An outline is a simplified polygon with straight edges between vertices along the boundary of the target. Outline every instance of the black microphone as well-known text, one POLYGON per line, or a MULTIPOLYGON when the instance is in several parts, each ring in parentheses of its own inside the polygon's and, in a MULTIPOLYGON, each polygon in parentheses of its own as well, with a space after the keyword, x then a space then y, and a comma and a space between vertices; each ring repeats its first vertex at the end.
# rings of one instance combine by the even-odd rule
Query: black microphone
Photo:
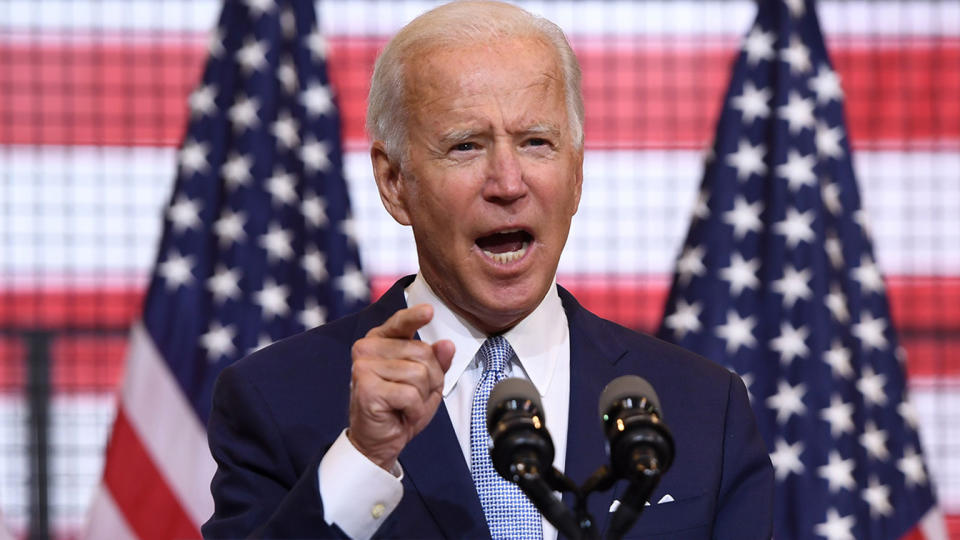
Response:
POLYGON ((633 375, 625 375, 611 381, 602 392, 599 399, 599 413, 607 440, 613 475, 630 483, 610 521, 607 538, 620 538, 626 533, 642 512, 645 504, 664 473, 669 469, 674 457, 674 441, 663 420, 658 397, 652 386, 643 378, 633 375))
POLYGON ((545 416, 538 392, 529 380, 517 378, 507 378, 497 384, 491 391, 487 406, 487 428, 492 440, 490 451, 491 460, 498 473, 509 481, 517 484, 543 516, 568 538, 575 539, 582 538, 580 527, 572 512, 553 493, 553 489, 561 489, 562 480, 552 465, 555 453, 553 443, 545 424, 545 416))

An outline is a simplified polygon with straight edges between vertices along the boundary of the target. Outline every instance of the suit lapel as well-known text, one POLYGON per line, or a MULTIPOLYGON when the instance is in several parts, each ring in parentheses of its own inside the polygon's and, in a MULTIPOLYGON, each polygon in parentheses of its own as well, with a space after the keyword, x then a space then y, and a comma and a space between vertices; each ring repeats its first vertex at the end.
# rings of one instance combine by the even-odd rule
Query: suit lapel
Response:
MULTIPOLYGON (((442 531, 444 538, 464 538, 489 537, 489 533, 478 495, 445 406, 442 402, 434 417, 424 430, 412 439, 400 454, 399 460, 404 472, 405 498, 410 497, 418 498, 442 531)), ((396 282, 370 309, 359 325, 357 339, 384 321, 397 311, 407 306, 403 292, 415 276, 408 276, 396 282)))
MULTIPOLYGON (((621 373, 617 369, 616 363, 627 352, 604 328, 600 319, 586 310, 561 286, 559 290, 570 328, 570 377, 571 383, 565 473, 580 486, 600 466, 608 463, 605 441, 597 410, 597 401, 604 386, 621 373)), ((588 499, 588 509, 596 522, 597 532, 601 533, 605 529, 609 515, 609 508, 614 499, 613 489, 606 492, 594 493, 588 499)), ((573 504, 573 498, 568 495, 563 498, 570 508, 573 504)))

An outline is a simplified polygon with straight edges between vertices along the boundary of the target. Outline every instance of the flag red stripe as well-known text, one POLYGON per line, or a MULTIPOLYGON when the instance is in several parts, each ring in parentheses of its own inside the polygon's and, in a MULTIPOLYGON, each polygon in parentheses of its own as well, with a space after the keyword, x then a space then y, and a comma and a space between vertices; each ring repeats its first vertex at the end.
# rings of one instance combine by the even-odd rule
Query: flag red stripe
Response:
POLYGON ((199 538, 200 532, 169 487, 134 431, 121 406, 118 410, 110 441, 106 453, 104 481, 118 508, 140 540, 153 540, 199 538), (160 523, 155 516, 164 516, 164 520, 160 523))
MULTIPOLYGON (((173 146, 179 143, 186 125, 185 99, 199 77, 206 50, 192 40, 136 43, 0 43, 0 144, 108 145, 113 146, 173 146)), ((590 148, 702 148, 712 135, 735 49, 734 39, 692 44, 679 40, 625 39, 618 41, 583 40, 576 44, 583 68, 587 119, 587 141, 590 148)), ((837 37, 831 53, 847 92, 847 117, 852 140, 859 147, 926 147, 938 143, 954 149, 960 142, 960 86, 960 39, 913 39, 899 44, 881 40, 865 42, 837 37)), ((330 74, 338 90, 347 147, 364 146, 363 116, 371 66, 382 39, 341 37, 331 40, 330 74)))

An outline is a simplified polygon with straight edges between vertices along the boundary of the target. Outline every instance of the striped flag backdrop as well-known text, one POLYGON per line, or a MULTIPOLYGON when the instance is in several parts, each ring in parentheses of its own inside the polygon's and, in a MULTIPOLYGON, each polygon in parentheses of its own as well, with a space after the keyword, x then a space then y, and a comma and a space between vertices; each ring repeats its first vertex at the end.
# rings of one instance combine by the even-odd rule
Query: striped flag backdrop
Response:
POLYGON ((199 527, 213 512, 209 486, 215 468, 204 437, 214 380, 222 369, 254 349, 361 308, 369 299, 368 284, 361 274, 341 161, 339 119, 326 73, 326 45, 317 28, 314 6, 309 2, 271 1, 225 2, 200 86, 189 95, 189 128, 177 156, 178 173, 172 198, 165 210, 163 233, 142 316, 132 329, 120 404, 107 448, 103 483, 94 503, 87 538, 199 538, 199 527))
MULTIPOLYGON (((114 394, 131 344, 129 326, 139 319, 162 233, 160 220, 178 172, 177 159, 191 111, 185 106, 200 80, 221 5, 219 0, 7 0, 0 2, 0 507, 13 532, 24 532, 29 516, 29 482, 25 361, 30 354, 19 333, 39 330, 50 339, 51 413, 50 512, 55 536, 77 537, 99 482, 115 406, 114 394)), ((583 65, 587 116, 584 196, 560 268, 559 280, 596 312, 632 327, 653 332, 659 324, 676 256, 682 245, 703 173, 702 153, 714 134, 733 60, 758 11, 753 0, 529 0, 521 4, 558 22, 568 33, 583 65)), ((958 532, 960 509, 960 290, 960 78, 960 3, 937 0, 828 0, 817 5, 825 37, 844 90, 847 132, 878 268, 883 270, 893 321, 907 355, 908 390, 917 413, 921 441, 940 504, 958 532)), ((343 121, 343 164, 354 213, 359 249, 375 297, 396 277, 416 268, 412 237, 383 211, 372 177, 362 122, 369 77, 377 50, 401 25, 438 2, 434 0, 323 0, 315 3, 328 47, 327 63, 343 121)), ((252 243, 268 228, 246 233, 252 243)), ((269 128, 274 119, 261 116, 262 127, 269 128)))
MULTIPOLYGON (((843 116, 843 91, 827 55, 812 0, 763 1, 736 62, 688 236, 679 259, 659 336, 728 366, 743 376, 775 469, 776 491, 774 534, 777 539, 897 540, 913 529, 935 506, 931 479, 923 460, 914 412, 907 399, 902 354, 891 320, 883 279, 876 264, 854 176, 843 116)), ((925 523, 927 538, 946 538, 944 524, 935 515, 925 523)))

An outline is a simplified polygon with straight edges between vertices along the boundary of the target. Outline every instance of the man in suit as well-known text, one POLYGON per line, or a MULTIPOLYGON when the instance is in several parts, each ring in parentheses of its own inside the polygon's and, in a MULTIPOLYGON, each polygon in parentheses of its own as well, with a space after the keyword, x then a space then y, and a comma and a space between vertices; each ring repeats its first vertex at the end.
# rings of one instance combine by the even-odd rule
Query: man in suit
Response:
MULTIPOLYGON (((218 470, 212 485, 216 512, 203 528, 205 537, 255 537, 556 538, 556 530, 539 518, 515 486, 490 479, 485 433, 475 420, 493 380, 508 375, 529 378, 541 395, 556 449, 555 466, 579 483, 607 459, 595 403, 603 386, 618 375, 639 374, 656 388, 676 445, 676 458, 630 536, 640 538, 770 538, 774 476, 740 378, 696 355, 593 316, 555 282, 556 267, 582 192, 583 120, 579 66, 564 36, 555 25, 510 5, 481 0, 444 5, 412 21, 386 46, 374 69, 368 113, 373 169, 384 206, 399 223, 413 227, 420 273, 400 280, 369 309, 267 347, 224 371, 217 382, 208 433, 218 470)), ((602 531, 618 489, 591 497, 590 510, 602 531)))

